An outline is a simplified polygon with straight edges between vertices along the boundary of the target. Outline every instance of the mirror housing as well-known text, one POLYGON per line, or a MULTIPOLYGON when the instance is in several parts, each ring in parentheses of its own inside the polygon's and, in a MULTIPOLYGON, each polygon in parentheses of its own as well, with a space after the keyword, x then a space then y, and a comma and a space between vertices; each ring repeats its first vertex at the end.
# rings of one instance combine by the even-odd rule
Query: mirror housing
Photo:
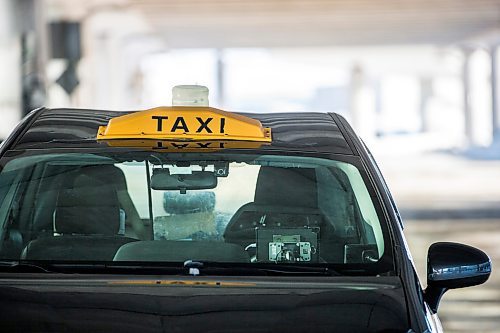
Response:
POLYGON ((170 174, 168 169, 154 169, 151 178, 151 188, 155 190, 178 190, 184 193, 187 190, 193 190, 212 189, 217 186, 217 178, 213 172, 205 171, 194 171, 190 174, 170 174))
POLYGON ((442 296, 447 290, 467 287, 481 284, 487 281, 491 272, 491 260, 484 252, 476 248, 463 244, 447 242, 439 242, 431 245, 428 251, 427 264, 427 286, 424 297, 433 312, 436 313, 442 296))

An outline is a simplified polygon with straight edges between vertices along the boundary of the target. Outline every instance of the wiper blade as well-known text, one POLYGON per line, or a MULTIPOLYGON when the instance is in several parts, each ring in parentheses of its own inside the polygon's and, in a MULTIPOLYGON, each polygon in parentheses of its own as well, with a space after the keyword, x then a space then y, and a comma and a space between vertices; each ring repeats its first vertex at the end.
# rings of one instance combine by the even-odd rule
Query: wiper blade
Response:
POLYGON ((224 263, 189 260, 183 263, 175 262, 117 262, 101 264, 80 264, 76 265, 70 264, 54 264, 58 271, 77 271, 82 273, 89 272, 96 273, 100 272, 104 273, 121 274, 140 274, 191 275, 195 276, 200 275, 235 275, 240 276, 247 275, 251 276, 260 275, 269 276, 273 275, 306 276, 335 276, 340 274, 327 267, 298 265, 280 265, 272 264, 268 265, 233 263, 224 263))
POLYGON ((181 274, 185 272, 185 269, 177 263, 173 264, 169 263, 146 263, 124 262, 55 262, 50 264, 50 269, 55 272, 69 274, 73 273, 76 274, 131 274, 144 275, 163 274, 167 275, 176 274, 181 274))
POLYGON ((64 262, 42 261, 0 261, 0 272, 33 273, 53 273, 76 274, 126 274, 149 275, 197 275, 254 276, 337 276, 341 274, 329 267, 325 266, 278 264, 262 264, 205 262, 191 260, 184 263, 174 262, 64 262))
POLYGON ((300 265, 278 264, 243 264, 208 262, 204 262, 202 267, 199 267, 200 275, 246 275, 285 276, 336 276, 340 275, 339 273, 326 266, 300 265))
POLYGON ((19 273, 52 273, 75 274, 168 274, 182 274, 186 270, 178 263, 173 264, 169 263, 163 263, 159 264, 153 263, 150 266, 149 263, 107 262, 75 262, 53 261, 32 261, 0 260, 0 272, 19 273))
POLYGON ((53 272, 44 265, 41 265, 30 262, 18 261, 0 261, 0 272, 4 272, 27 273, 51 273, 53 272))
POLYGON ((278 275, 301 276, 339 276, 339 273, 327 267, 319 267, 311 266, 313 267, 295 266, 282 266, 276 267, 258 268, 259 270, 265 272, 269 275, 278 275))
POLYGON ((268 273, 268 275, 292 275, 311 276, 315 275, 330 276, 336 276, 340 275, 340 274, 332 270, 327 267, 306 267, 302 266, 296 267, 290 267, 285 267, 263 268, 257 268, 261 271, 268 273))
POLYGON ((134 274, 143 275, 163 274, 167 275, 176 274, 187 274, 187 270, 183 267, 181 263, 141 262, 91 262, 83 261, 79 262, 63 261, 46 261, 42 260, 38 261, 12 260, 0 260, 0 272, 17 273, 52 273, 75 274, 134 274))

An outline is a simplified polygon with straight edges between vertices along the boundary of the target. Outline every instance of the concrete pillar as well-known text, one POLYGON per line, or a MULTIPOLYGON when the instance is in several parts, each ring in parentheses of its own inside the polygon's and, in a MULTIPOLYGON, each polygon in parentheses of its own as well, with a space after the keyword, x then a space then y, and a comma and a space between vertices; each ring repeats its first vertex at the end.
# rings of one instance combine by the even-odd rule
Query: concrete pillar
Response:
POLYGON ((374 81, 373 87, 374 93, 374 102, 375 124, 375 134, 378 138, 384 135, 384 132, 382 124, 383 113, 382 110, 382 78, 379 78, 374 81))
POLYGON ((116 62, 113 61, 110 55, 112 42, 111 43, 111 38, 108 33, 103 32, 97 35, 94 41, 93 58, 94 63, 93 64, 93 94, 94 100, 93 107, 104 108, 108 106, 107 108, 114 107, 112 98, 113 94, 113 72, 113 66, 116 66, 116 62))
POLYGON ((462 49, 464 58, 462 68, 462 80, 463 102, 464 129, 465 138, 468 145, 473 144, 473 119, 471 103, 471 95, 470 64, 471 56, 474 50, 469 47, 465 47, 462 49))
POLYGON ((351 70, 350 92, 350 121, 353 127, 353 128, 357 129, 360 124, 359 124, 361 116, 360 113, 361 105, 361 98, 364 81, 364 76, 363 71, 360 65, 356 64, 351 70))
POLYGON ((429 131, 428 106, 433 93, 433 85, 432 78, 428 77, 421 77, 420 80, 420 103, 419 112, 421 124, 421 132, 425 132, 429 131))
POLYGON ((500 88, 498 82, 499 75, 498 58, 498 45, 493 45, 490 50, 491 64, 491 73, 490 77, 491 83, 491 93, 492 121, 492 130, 493 142, 500 142, 500 103, 499 99, 500 91, 499 93, 500 88))
POLYGON ((224 50, 220 49, 217 50, 216 59, 217 57, 216 64, 216 73, 217 95, 217 101, 218 105, 217 106, 222 108, 224 107, 225 97, 225 73, 224 54, 224 50))
POLYGON ((21 81, 20 40, 16 21, 22 19, 16 16, 15 0, 2 0, 0 3, 0 61, 2 68, 0 71, 0 82, 2 82, 2 86, 0 90, 0 113, 2 120, 0 123, 0 141, 4 140, 21 118, 21 81))
POLYGON ((21 47, 21 56, 22 68, 21 72, 22 80, 22 113, 26 114, 30 111, 45 104, 45 81, 46 47, 47 43, 46 34, 46 19, 45 21, 43 2, 32 0, 19 0, 15 2, 15 9, 16 25, 21 47))
POLYGON ((46 67, 48 62, 49 54, 49 43, 48 22, 46 13, 47 9, 44 1, 38 1, 40 0, 34 2, 34 16, 35 20, 34 25, 34 31, 36 40, 37 58, 37 67, 40 78, 43 84, 45 88, 47 84, 46 71, 46 67))

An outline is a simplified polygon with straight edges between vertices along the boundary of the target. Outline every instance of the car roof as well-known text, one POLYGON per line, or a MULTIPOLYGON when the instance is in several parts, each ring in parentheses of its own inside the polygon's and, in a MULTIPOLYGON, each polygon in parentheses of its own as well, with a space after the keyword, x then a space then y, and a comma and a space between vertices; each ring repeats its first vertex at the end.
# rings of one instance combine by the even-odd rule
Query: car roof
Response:
MULTIPOLYGON (((39 110, 22 135, 16 139, 10 149, 34 149, 79 148, 107 148, 95 139, 99 126, 107 125, 108 121, 113 118, 137 111, 117 111, 82 109, 52 109, 44 108, 39 110)), ((270 149, 274 150, 354 155, 355 153, 345 137, 346 130, 342 131, 339 124, 339 116, 332 113, 305 112, 301 113, 241 113, 236 113, 259 120, 264 127, 271 127, 273 138, 271 145, 262 147, 258 150, 266 151, 270 149)))

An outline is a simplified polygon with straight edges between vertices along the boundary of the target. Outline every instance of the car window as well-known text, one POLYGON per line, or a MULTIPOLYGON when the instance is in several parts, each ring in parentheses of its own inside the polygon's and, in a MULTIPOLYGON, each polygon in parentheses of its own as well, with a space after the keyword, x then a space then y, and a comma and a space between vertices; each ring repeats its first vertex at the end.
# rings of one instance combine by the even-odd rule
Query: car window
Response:
POLYGON ((58 153, 4 158, 0 180, 2 240, 0 255, 2 259, 126 261, 143 262, 181 262, 192 259, 214 262, 376 265, 389 253, 385 250, 388 239, 374 199, 356 162, 298 156, 262 155, 215 153, 211 154, 166 154, 146 152, 108 153, 58 153))

